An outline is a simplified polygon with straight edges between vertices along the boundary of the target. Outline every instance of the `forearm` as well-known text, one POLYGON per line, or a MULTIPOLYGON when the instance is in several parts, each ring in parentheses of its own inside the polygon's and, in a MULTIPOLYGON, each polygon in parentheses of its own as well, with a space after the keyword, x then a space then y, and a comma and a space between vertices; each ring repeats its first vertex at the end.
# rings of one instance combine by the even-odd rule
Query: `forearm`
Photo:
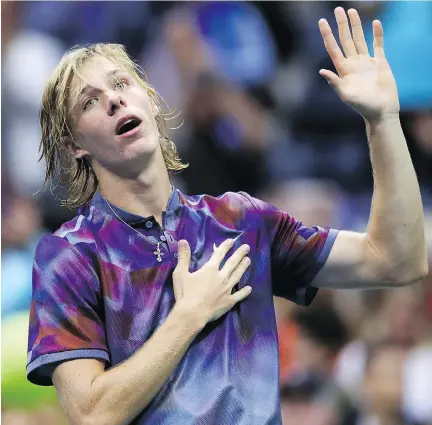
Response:
POLYGON ((378 254, 385 265, 390 280, 402 279, 405 283, 421 278, 427 270, 423 210, 419 186, 398 115, 392 115, 383 119, 366 123, 369 142, 374 179, 374 192, 367 234, 372 247, 378 254))
POLYGON ((206 323, 196 320, 185 310, 177 304, 162 325, 135 355, 120 365, 103 373, 94 380, 91 386, 89 399, 91 404, 90 417, 89 423, 104 425, 125 425, 130 423, 152 400, 172 373, 181 360, 190 344, 206 323))

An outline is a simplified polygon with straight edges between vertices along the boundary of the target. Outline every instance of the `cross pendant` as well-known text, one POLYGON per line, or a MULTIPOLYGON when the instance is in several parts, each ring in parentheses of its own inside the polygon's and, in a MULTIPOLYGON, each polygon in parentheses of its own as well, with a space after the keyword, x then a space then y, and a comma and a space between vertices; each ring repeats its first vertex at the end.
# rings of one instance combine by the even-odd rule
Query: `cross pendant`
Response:
POLYGON ((152 252, 157 256, 157 261, 160 262, 162 261, 162 257, 164 254, 165 253, 161 252, 160 248, 160 244, 162 243, 158 242, 157 244, 157 248, 156 251, 152 252))

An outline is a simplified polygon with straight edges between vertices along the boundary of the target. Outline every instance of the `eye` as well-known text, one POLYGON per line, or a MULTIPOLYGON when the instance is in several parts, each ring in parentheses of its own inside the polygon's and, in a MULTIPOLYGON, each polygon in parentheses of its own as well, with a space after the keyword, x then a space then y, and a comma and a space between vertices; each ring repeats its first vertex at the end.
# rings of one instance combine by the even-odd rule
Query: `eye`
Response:
POLYGON ((128 82, 125 80, 116 80, 115 85, 114 83, 114 88, 120 90, 125 90, 128 82))
POLYGON ((92 97, 85 101, 83 105, 83 109, 86 110, 91 107, 95 105, 98 98, 92 97))

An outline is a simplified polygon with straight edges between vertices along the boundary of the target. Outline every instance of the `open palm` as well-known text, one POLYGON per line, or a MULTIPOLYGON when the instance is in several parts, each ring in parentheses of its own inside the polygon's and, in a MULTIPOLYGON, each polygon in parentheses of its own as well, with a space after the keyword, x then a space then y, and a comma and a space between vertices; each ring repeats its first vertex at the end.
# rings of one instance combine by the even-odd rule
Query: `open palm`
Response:
POLYGON ((383 29, 380 21, 374 20, 373 25, 374 44, 373 42, 374 57, 370 57, 363 31, 362 26, 358 12, 354 9, 348 10, 349 20, 343 8, 339 7, 334 10, 338 28, 339 38, 343 53, 337 43, 327 20, 323 19, 319 20, 319 26, 325 47, 336 69, 337 74, 329 70, 321 69, 320 73, 335 90, 343 101, 354 108, 366 119, 375 119, 388 114, 397 114, 400 109, 396 83, 393 74, 385 56, 383 41, 383 29), (352 29, 352 36, 350 30, 349 21, 352 29))

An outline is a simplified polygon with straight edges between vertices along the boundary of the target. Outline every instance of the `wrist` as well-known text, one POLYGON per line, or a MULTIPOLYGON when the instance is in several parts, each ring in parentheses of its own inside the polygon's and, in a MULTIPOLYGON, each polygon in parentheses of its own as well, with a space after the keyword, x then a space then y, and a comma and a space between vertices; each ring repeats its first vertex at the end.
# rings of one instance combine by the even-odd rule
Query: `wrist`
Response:
POLYGON ((173 306, 172 313, 176 315, 176 320, 195 331, 198 333, 204 328, 208 321, 208 320, 201 310, 193 307, 188 304, 184 301, 180 300, 173 306))
POLYGON ((378 126, 387 123, 396 122, 400 122, 400 116, 399 112, 396 112, 392 113, 385 113, 372 117, 364 118, 365 124, 369 127, 378 126))

